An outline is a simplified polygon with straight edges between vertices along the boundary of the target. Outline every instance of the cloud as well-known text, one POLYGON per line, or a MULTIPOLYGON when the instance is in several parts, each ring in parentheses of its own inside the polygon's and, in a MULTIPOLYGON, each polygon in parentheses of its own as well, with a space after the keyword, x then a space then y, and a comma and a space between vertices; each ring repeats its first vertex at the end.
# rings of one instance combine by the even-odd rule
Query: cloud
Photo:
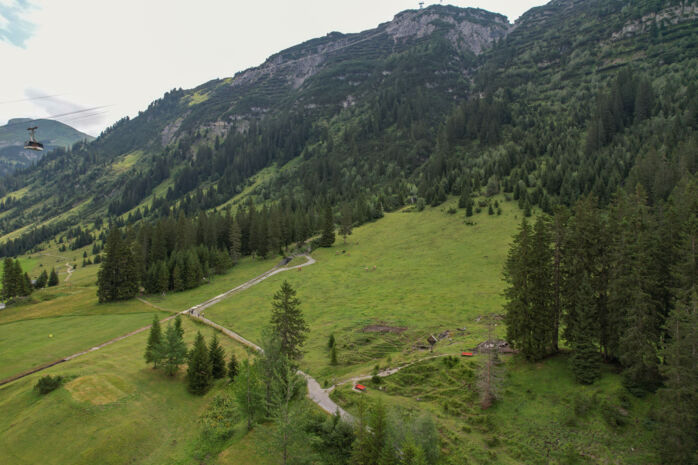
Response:
POLYGON ((22 48, 26 48, 25 41, 31 37, 36 29, 34 24, 26 18, 29 11, 36 7, 27 0, 0 0, 0 41, 5 41, 15 46, 22 48))

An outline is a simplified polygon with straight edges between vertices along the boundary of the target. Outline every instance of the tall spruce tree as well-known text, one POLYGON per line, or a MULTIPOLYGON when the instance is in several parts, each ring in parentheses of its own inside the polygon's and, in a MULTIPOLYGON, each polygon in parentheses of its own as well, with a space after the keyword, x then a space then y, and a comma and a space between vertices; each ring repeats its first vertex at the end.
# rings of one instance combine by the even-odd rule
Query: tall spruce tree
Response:
POLYGON ((2 300, 8 300, 14 298, 17 294, 17 280, 15 274, 15 269, 13 261, 11 258, 8 257, 3 260, 3 279, 2 300))
POLYGON ((600 377, 600 369, 601 359, 599 351, 594 341, 598 332, 598 324, 594 310, 594 296, 590 282, 591 278, 585 275, 581 275, 582 281, 575 284, 577 295, 575 299, 575 313, 576 317, 575 324, 575 337, 572 343, 573 352, 570 360, 572 371, 578 383, 591 384, 600 377))
POLYGON ((234 382, 239 372, 239 365, 236 357, 234 352, 231 352, 231 356, 227 366, 227 373, 229 378, 231 382, 234 382))
POLYGON ((633 194, 622 193, 612 210, 613 224, 612 265, 609 283, 609 310, 619 323, 618 352, 623 369, 624 384, 635 396, 656 390, 661 382, 658 353, 662 322, 658 308, 658 302, 653 298, 652 289, 656 284, 655 277, 651 272, 652 226, 644 192, 640 188, 633 194))
POLYGON ((153 368, 157 368, 157 367, 161 360, 160 358, 162 354, 161 346, 163 342, 162 339, 162 335, 160 323, 157 315, 154 315, 144 356, 146 363, 153 363, 153 368))
POLYGON ((675 303, 666 324, 666 335, 661 353, 664 363, 661 368, 661 372, 665 379, 665 385, 658 393, 660 408, 660 427, 658 431, 659 440, 657 446, 664 463, 690 463, 698 457, 698 376, 698 298, 698 184, 695 185, 693 211, 684 212, 689 216, 682 225, 680 239, 676 247, 678 259, 673 270, 678 285, 674 291, 675 303))
POLYGON ((334 244, 335 240, 335 228, 334 219, 332 214, 332 210, 329 204, 325 208, 323 225, 322 234, 319 240, 319 245, 322 247, 330 247, 334 244))
POLYGON ((138 264, 130 243, 122 239, 119 229, 114 226, 109 233, 105 247, 105 256, 100 266, 97 283, 98 287, 97 294, 100 302, 107 302, 128 299, 134 297, 138 291, 140 279, 138 264))
POLYGON ((161 360, 165 371, 170 376, 174 376, 178 371, 180 366, 186 361, 187 355, 187 348, 180 334, 173 325, 168 324, 164 339, 156 356, 161 360))
POLYGON ((554 352, 554 344, 555 338, 553 334, 557 327, 555 321, 555 310, 553 305, 552 256, 551 242, 548 222, 545 218, 539 217, 532 231, 527 219, 523 219, 519 232, 515 237, 505 265, 504 276, 510 286, 505 290, 506 302, 507 339, 530 360, 538 360, 554 352))
POLYGON ((300 301, 296 296, 296 290, 292 288, 288 281, 284 281, 280 289, 274 295, 272 306, 272 310, 271 325, 274 332, 280 340, 282 353, 291 360, 298 360, 302 357, 302 353, 300 349, 303 345, 307 336, 309 329, 304 319, 300 306, 300 301))
POLYGON ((52 269, 49 276, 48 283, 47 282, 48 287, 52 287, 57 285, 59 284, 59 280, 58 275, 54 268, 52 268, 52 269))
POLYGON ((213 382, 212 368, 212 364, 209 356, 209 352, 202 334, 198 331, 193 347, 189 356, 187 374, 188 389, 192 393, 198 395, 203 395, 209 390, 213 382))
POLYGON ((213 337, 210 343, 209 350, 209 356, 212 368, 212 375, 214 379, 220 379, 226 377, 226 370, 225 353, 217 338, 217 333, 214 333, 213 337))

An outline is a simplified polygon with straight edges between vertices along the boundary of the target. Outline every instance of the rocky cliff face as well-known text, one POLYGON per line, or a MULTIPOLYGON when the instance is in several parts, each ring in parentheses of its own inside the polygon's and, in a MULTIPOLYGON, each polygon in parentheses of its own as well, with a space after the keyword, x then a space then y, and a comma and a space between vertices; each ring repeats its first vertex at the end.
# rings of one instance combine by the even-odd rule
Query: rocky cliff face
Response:
POLYGON ((386 55, 401 50, 413 42, 437 33, 441 34, 462 52, 471 52, 477 55, 490 47, 496 41, 506 36, 511 27, 505 16, 478 9, 464 9, 437 5, 421 10, 409 10, 399 14, 390 22, 382 24, 375 29, 356 34, 331 33, 323 38, 315 39, 272 56, 262 65, 237 74, 230 83, 231 87, 250 86, 269 78, 277 77, 296 89, 302 86, 305 81, 319 71, 327 61, 339 52, 354 47, 366 47, 368 41, 380 44, 380 51, 386 55))

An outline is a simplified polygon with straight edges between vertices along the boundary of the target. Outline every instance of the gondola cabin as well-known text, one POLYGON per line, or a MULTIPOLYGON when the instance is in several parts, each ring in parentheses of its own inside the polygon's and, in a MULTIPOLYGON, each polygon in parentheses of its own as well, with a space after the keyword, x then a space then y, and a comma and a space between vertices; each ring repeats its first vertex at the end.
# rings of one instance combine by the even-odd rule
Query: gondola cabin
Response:
POLYGON ((35 138, 34 132, 38 127, 34 126, 27 129, 30 133, 30 141, 25 142, 24 149, 27 149, 37 151, 43 151, 44 147, 42 143, 38 142, 35 138))

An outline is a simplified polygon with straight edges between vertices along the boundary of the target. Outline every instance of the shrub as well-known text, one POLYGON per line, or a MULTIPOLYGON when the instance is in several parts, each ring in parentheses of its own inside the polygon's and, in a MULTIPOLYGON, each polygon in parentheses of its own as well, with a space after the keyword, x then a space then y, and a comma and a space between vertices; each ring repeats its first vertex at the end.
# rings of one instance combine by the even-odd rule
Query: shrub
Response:
POLYGON ((46 375, 39 379, 35 386, 35 388, 40 394, 44 395, 56 389, 61 385, 63 381, 63 377, 57 376, 46 375))

